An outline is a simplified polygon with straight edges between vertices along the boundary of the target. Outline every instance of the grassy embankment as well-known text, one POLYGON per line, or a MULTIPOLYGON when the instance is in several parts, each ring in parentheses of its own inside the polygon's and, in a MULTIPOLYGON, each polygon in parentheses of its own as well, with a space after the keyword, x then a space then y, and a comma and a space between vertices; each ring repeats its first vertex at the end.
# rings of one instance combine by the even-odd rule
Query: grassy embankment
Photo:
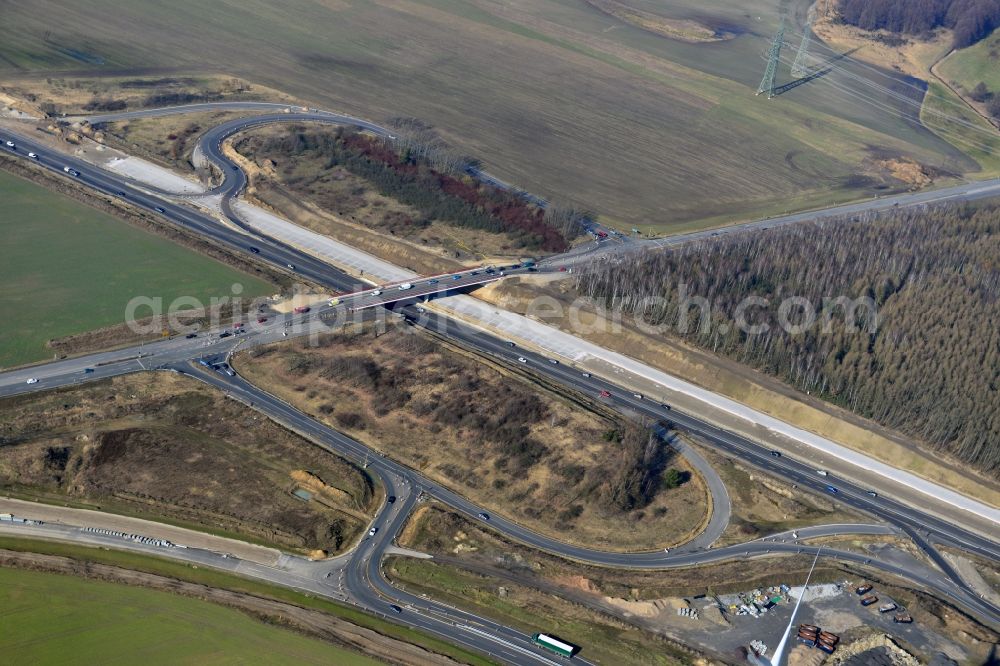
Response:
POLYGON ((374 659, 255 620, 235 610, 164 592, 33 571, 19 571, 0 568, 0 604, 4 609, 4 630, 0 635, 0 649, 7 658, 19 663, 50 663, 65 662, 114 664, 155 663, 196 663, 237 664, 255 661, 267 653, 269 664, 334 663, 350 666, 379 663, 374 659))
POLYGON ((450 656, 461 662, 478 666, 485 666, 492 663, 478 655, 416 631, 375 617, 357 609, 270 584, 252 580, 232 574, 145 555, 39 540, 0 536, 0 548, 27 553, 39 553, 71 558, 82 563, 93 562, 157 575, 248 595, 290 603, 302 608, 323 612, 390 637, 423 647, 439 654, 450 656))
MULTIPOLYGON (((752 559, 752 566, 742 559, 711 565, 655 571, 623 571, 583 565, 558 558, 507 541, 484 526, 433 504, 416 511, 401 536, 401 544, 435 555, 433 560, 390 559, 387 568, 394 583, 530 631, 542 629, 582 647, 581 656, 604 663, 650 663, 691 658, 677 650, 671 638, 718 655, 722 645, 746 641, 728 634, 735 625, 711 610, 706 601, 691 597, 739 592, 783 584, 802 584, 814 563, 809 555, 772 556, 752 559), (677 616, 676 608, 691 605, 700 609, 702 617, 695 623, 677 616)), ((820 560, 812 574, 812 583, 869 579, 910 611, 920 626, 940 634, 963 636, 978 653, 996 634, 961 612, 900 580, 829 560, 820 560)), ((852 541, 836 545, 853 549, 866 549, 867 541, 852 541)), ((732 658, 727 650, 721 656, 732 658)))
POLYGON ((354 542, 380 499, 374 483, 362 470, 304 440, 205 385, 175 374, 132 375, 60 390, 8 398, 0 401, 0 437, 9 442, 0 465, 0 483, 11 496, 58 504, 67 504, 158 521, 289 550, 338 552, 354 542), (298 488, 312 494, 308 502, 291 495, 298 488))
POLYGON ((617 434, 628 429, 585 397, 537 382, 517 369, 467 356, 400 323, 374 338, 370 329, 339 331, 324 337, 315 348, 298 340, 248 351, 233 358, 241 374, 318 419, 454 489, 490 510, 563 540, 610 550, 648 550, 679 544, 700 531, 708 517, 707 491, 699 474, 669 448, 656 448, 664 457, 650 456, 648 463, 630 457, 617 434), (688 481, 673 489, 662 482, 662 472, 675 467, 688 481), (657 468, 647 486, 637 483, 646 476, 629 470, 657 468))
POLYGON ((950 81, 959 86, 966 92, 970 91, 981 81, 990 91, 1000 91, 1000 28, 990 35, 972 46, 955 51, 938 65, 939 73, 950 81))
POLYGON ((774 101, 753 96, 764 65, 759 54, 777 25, 773 5, 765 0, 739 4, 680 2, 663 11, 666 21, 696 21, 686 25, 702 35, 723 30, 732 38, 696 44, 619 20, 590 5, 549 0, 514 5, 450 0, 420 0, 404 3, 293 3, 278 10, 260 0, 253 0, 234 15, 228 8, 183 0, 167 10, 147 0, 125 6, 105 0, 90 0, 68 7, 54 3, 10 8, 6 16, 9 36, 0 47, 0 77, 15 78, 69 68, 88 73, 159 67, 203 72, 207 61, 223 73, 280 89, 315 106, 340 109, 379 121, 405 113, 432 124, 461 152, 481 158, 501 177, 544 195, 593 208, 615 223, 666 232, 702 219, 715 223, 804 205, 869 195, 893 182, 883 179, 865 180, 872 151, 888 151, 931 164, 962 156, 936 137, 893 114, 825 85, 804 85, 774 101))
POLYGON ((244 300, 275 291, 272 285, 117 220, 110 216, 6 172, 0 172, 0 195, 5 210, 0 218, 0 234, 4 239, 4 260, 0 269, 0 303, 5 319, 0 335, 0 368, 50 358, 45 341, 120 323, 124 319, 126 306, 131 297, 143 296, 163 298, 164 309, 178 296, 193 296, 207 305, 210 298, 231 295, 232 284, 242 284, 244 300))
MULTIPOLYGON (((994 488, 984 484, 982 478, 955 464, 944 463, 941 458, 918 447, 911 439, 843 409, 797 391, 777 379, 667 336, 648 336, 630 324, 626 316, 618 330, 607 317, 586 306, 577 315, 578 326, 566 315, 555 317, 547 315, 547 323, 624 354, 690 382, 743 403, 753 408, 902 468, 927 477, 970 496, 995 504, 1000 496, 994 488)), ((509 280, 504 285, 477 290, 478 296, 512 311, 525 313, 538 296, 551 296, 563 304, 563 313, 569 312, 569 304, 575 296, 567 285, 555 283, 546 286, 509 280)), ((685 396, 678 394, 671 397, 679 406, 684 404, 685 396)))

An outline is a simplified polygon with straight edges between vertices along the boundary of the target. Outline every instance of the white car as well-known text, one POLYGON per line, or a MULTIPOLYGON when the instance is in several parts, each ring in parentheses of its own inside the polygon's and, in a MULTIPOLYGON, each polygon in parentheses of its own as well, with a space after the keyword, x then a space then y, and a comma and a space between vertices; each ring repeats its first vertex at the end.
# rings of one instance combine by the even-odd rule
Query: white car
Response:
POLYGON ((36 378, 28 378, 30 379, 26 380, 26 384, 34 384, 38 383, 39 380, 36 378))
POLYGON ((373 527, 369 530, 368 534, 369 536, 373 536, 377 533, 378 529, 377 527, 373 527))
POLYGON ((376 289, 371 292, 371 296, 378 296, 382 294, 382 291, 378 289, 376 289))
POLYGON ((640 393, 635 393, 634 392, 633 397, 638 400, 642 400, 643 399, 643 395, 640 393))
POLYGON ((39 156, 36 154, 38 153, 30 152, 28 154, 29 159, 30 158, 35 159, 37 160, 39 156))
POLYGON ((402 291, 412 289, 413 285, 410 283, 404 283, 398 286, 398 290, 402 291))
POLYGON ((828 476, 828 472, 825 470, 821 470, 817 469, 815 473, 819 475, 824 477, 828 476))
POLYGON ((14 142, 9 140, 8 139, 5 143, 6 146, 11 148, 15 148, 16 147, 14 142))
POLYGON ((527 359, 524 357, 518 357, 518 362, 523 363, 527 363, 527 359))

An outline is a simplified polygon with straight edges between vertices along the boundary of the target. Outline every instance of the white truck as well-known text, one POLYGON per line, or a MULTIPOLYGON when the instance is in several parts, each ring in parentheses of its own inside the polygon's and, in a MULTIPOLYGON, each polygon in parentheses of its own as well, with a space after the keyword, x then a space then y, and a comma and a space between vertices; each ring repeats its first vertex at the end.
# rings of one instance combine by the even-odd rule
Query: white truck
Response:
POLYGON ((412 289, 413 287, 412 283, 407 282, 398 286, 398 290, 402 291, 412 289))

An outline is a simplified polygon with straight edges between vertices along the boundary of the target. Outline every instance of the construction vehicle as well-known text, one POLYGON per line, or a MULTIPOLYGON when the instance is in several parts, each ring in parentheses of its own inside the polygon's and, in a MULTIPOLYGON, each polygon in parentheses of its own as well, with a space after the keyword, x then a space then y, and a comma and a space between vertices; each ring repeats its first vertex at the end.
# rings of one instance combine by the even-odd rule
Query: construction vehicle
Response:
POLYGON ((878 597, 874 595, 870 595, 861 599, 861 605, 866 607, 872 605, 878 601, 878 597))
POLYGON ((865 595, 873 589, 873 586, 869 584, 863 584, 855 589, 856 594, 861 595, 865 595))

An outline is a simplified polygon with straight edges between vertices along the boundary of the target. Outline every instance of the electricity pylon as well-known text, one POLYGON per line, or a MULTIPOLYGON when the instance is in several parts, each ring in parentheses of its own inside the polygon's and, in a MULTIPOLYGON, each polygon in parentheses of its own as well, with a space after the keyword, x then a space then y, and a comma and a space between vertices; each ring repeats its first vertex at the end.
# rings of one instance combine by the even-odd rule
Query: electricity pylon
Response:
POLYGON ((804 29, 802 38, 795 58, 791 67, 791 74, 793 78, 802 78, 808 74, 807 58, 812 34, 811 29, 814 15, 812 9, 810 9, 804 29))
POLYGON ((779 29, 772 42, 769 53, 768 63, 760 85, 756 94, 759 95, 766 91, 770 100, 774 95, 774 85, 777 65, 779 60, 780 50, 783 42, 784 26, 784 19, 782 19, 779 29))

